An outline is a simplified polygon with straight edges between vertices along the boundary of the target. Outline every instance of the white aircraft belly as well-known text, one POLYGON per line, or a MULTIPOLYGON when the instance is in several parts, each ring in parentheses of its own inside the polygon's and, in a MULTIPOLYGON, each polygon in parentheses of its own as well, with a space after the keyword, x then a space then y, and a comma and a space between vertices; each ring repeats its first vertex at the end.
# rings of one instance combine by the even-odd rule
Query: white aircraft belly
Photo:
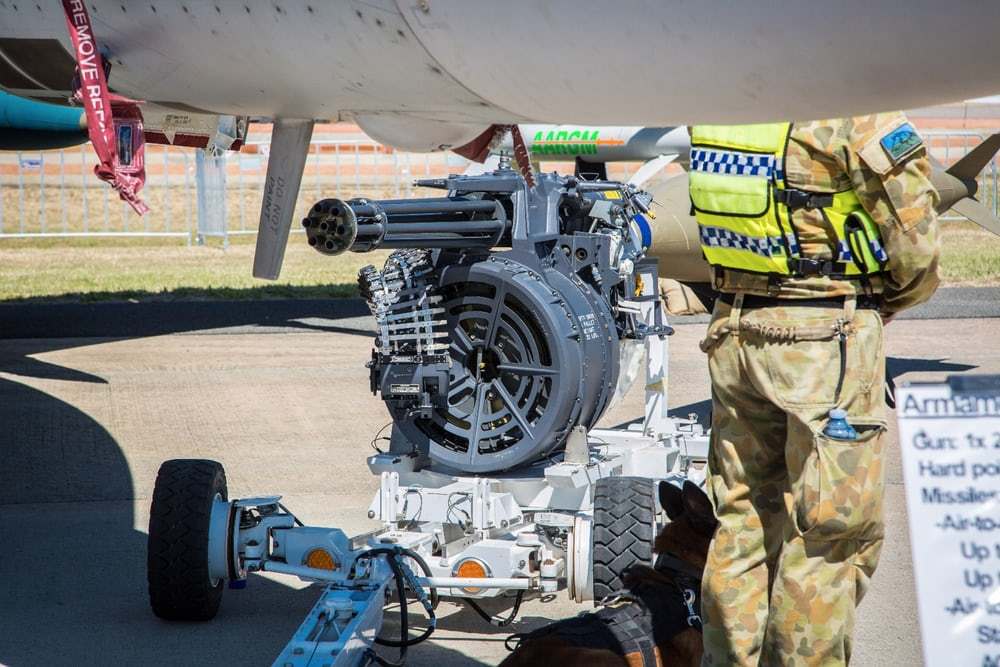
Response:
MULTIPOLYGON (((734 122, 825 117, 938 103, 1000 92, 996 34, 1000 28, 1000 3, 980 0, 899 0, 877 3, 861 0, 819 3, 784 0, 734 3, 728 0, 632 0, 622 3, 582 3, 572 0, 477 2, 462 0, 382 0, 371 2, 304 2, 296 0, 189 2, 89 1, 97 36, 115 64, 110 82, 120 92, 141 99, 182 104, 216 113, 330 119, 351 115, 378 119, 386 136, 406 134, 407 118, 417 119, 425 131, 456 142, 493 122, 518 121, 661 125, 695 122, 734 122)), ((57 38, 69 49, 60 3, 0 4, 0 38, 57 38)))
POLYGON ((814 2, 798 0, 762 0, 757 2, 658 0, 581 3, 574 0, 512 0, 502 3, 430 0, 427 14, 409 0, 397 0, 428 52, 455 78, 493 104, 531 118, 573 123, 663 124, 824 118, 965 99, 1000 92, 1000 57, 995 36, 1000 28, 1000 3, 978 0, 919 0, 814 2))
MULTIPOLYGON (((489 123, 499 115, 521 121, 516 115, 500 113, 445 73, 419 43, 391 0, 368 2, 267 2, 256 0, 201 2, 134 2, 88 0, 96 36, 114 64, 110 84, 120 92, 140 99, 180 103, 218 113, 335 119, 344 112, 390 111, 444 121, 489 123)), ((0 6, 0 37, 56 38, 71 51, 60 3, 48 2, 39 11, 33 6, 15 11, 8 2, 0 6)))

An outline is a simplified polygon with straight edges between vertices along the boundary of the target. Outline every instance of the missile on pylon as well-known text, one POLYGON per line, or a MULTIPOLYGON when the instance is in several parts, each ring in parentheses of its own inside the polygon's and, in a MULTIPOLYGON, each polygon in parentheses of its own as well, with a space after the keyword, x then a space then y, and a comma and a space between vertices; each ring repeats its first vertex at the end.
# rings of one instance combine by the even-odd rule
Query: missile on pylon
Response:
MULTIPOLYGON (((531 160, 535 162, 546 160, 576 160, 590 164, 601 164, 607 162, 644 162, 665 155, 674 155, 686 168, 690 147, 690 140, 686 126, 670 127, 554 125, 525 124, 519 126, 531 160)), ((512 140, 509 134, 499 148, 508 154, 512 154, 513 148, 512 140)))

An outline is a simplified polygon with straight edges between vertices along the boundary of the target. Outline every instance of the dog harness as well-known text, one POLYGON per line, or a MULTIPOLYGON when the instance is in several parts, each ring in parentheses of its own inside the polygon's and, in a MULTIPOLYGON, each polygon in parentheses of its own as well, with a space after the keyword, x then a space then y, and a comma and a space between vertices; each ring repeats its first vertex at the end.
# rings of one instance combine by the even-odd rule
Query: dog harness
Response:
POLYGON ((544 637, 557 636, 578 647, 600 650, 608 650, 623 656, 631 667, 657 667, 661 664, 658 646, 665 645, 679 633, 691 627, 701 632, 700 602, 701 573, 697 568, 669 554, 661 554, 656 561, 656 571, 670 576, 672 582, 641 580, 631 589, 615 593, 602 600, 597 610, 559 621, 527 633, 511 635, 505 642, 509 650, 514 650, 525 642, 544 637))

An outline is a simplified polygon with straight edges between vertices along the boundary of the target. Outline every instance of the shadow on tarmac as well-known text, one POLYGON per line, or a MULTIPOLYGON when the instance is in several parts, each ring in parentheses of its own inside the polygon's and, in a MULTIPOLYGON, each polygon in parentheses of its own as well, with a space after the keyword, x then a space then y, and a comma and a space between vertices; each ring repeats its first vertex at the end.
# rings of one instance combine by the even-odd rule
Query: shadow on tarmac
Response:
POLYGON ((260 301, 145 302, 65 303, 0 303, 0 339, 19 339, 17 346, 0 344, 0 371, 26 377, 106 384, 103 378, 36 359, 32 355, 91 344, 88 338, 123 339, 208 331, 235 332, 250 330, 257 332, 326 332, 373 337, 374 333, 366 304, 362 299, 301 299, 297 300, 260 301))
POLYGON ((934 359, 887 357, 886 379, 893 381, 900 376, 907 373, 920 372, 950 372, 955 373, 964 372, 979 367, 971 364, 952 362, 946 358, 934 359))
POLYGON ((181 287, 156 291, 148 290, 133 290, 70 292, 0 301, 0 304, 48 304, 118 302, 156 302, 218 300, 243 300, 247 301, 276 300, 316 300, 350 298, 358 296, 358 282, 325 284, 321 285, 292 285, 262 281, 258 285, 251 287, 181 287))
MULTIPOLYGON (((115 302, 91 303, 0 303, 0 339, 113 338, 132 338, 198 331, 249 328, 287 332, 294 330, 315 330, 372 335, 372 325, 357 327, 353 320, 345 327, 335 323, 340 320, 369 319, 370 315, 366 304, 362 299, 299 299, 295 300, 263 300, 115 302)), ((63 342, 55 345, 59 348, 74 346, 63 342)))
MULTIPOLYGON (((361 300, 245 302, 0 305, 0 371, 11 374, 0 378, 0 523, 6 536, 0 565, 0 664, 18 667, 33 665, 175 664, 196 665, 267 664, 276 657, 318 597, 319 587, 293 588, 259 576, 252 576, 246 591, 226 591, 218 617, 210 623, 169 623, 152 616, 146 592, 146 515, 136 518, 134 482, 123 448, 99 422, 75 406, 10 377, 16 376, 92 384, 99 393, 107 379, 33 358, 35 354, 119 339, 220 329, 273 327, 280 331, 330 331, 368 336, 373 334, 355 319, 369 314, 361 300)), ((432 656, 448 664, 481 664, 447 648, 428 643, 420 648, 423 659, 432 656)))
POLYGON ((312 589, 295 590, 256 576, 250 584, 251 595, 227 595, 217 621, 196 625, 163 622, 154 617, 148 605, 145 577, 146 535, 135 527, 133 482, 128 463, 119 445, 100 424, 80 410, 49 395, 16 382, 0 379, 0 516, 7 536, 0 568, 3 602, 0 607, 0 663, 8 665, 185 664, 262 664, 276 656, 318 594, 312 589), (258 611, 288 606, 291 598, 302 613, 265 618, 270 632, 254 634, 258 611))
MULTIPOLYGON (((228 595, 217 623, 198 626, 166 623, 154 618, 148 606, 145 581, 146 534, 135 527, 133 480, 123 450, 104 427, 76 407, 23 384, 0 377, 0 513, 5 533, 15 537, 6 544, 0 565, 3 599, 0 610, 0 663, 11 665, 69 665, 176 662, 212 664, 263 663, 276 655, 302 618, 292 615, 268 636, 235 637, 223 619, 252 618, 260 607, 286 606, 295 597, 303 615, 318 595, 315 590, 297 590, 257 577, 251 584, 252 595, 228 595), (171 660, 171 646, 187 658, 171 660)), ((28 339, 0 343, 0 370, 16 376, 107 385, 105 378, 32 358, 38 353, 90 344, 92 340, 64 336, 97 336, 134 337, 268 321, 299 327, 296 317, 331 316, 329 302, 311 302, 264 316, 255 308, 214 308, 215 304, 105 304, 95 307, 81 304, 0 306, 0 337, 28 339), (180 306, 189 316, 177 317, 180 306)), ((253 632, 240 622, 239 633, 253 632)))
MULTIPOLYGON (((260 577, 251 578, 248 594, 228 590, 217 621, 203 624, 166 623, 155 618, 148 607, 145 577, 146 533, 136 527, 133 478, 124 451, 105 428, 78 408, 21 382, 0 376, 0 516, 5 538, 0 564, 0 663, 11 665, 170 664, 263 664, 276 656, 319 594, 315 587, 296 590, 260 577)), ((95 343, 93 339, 126 338, 243 327, 265 327, 280 331, 330 331, 371 336, 365 304, 357 299, 296 301, 81 304, 0 304, 0 370, 16 376, 106 385, 104 378, 35 359, 30 355, 95 343)), ((441 629, 469 634, 468 641, 500 641, 510 630, 491 627, 473 614, 462 613, 442 619, 441 629)), ((892 378, 910 372, 962 372, 976 366, 940 360, 892 358, 887 365, 892 378)), ((421 658, 440 664, 483 664, 437 644, 420 645, 421 658)), ((711 402, 706 400, 679 407, 673 413, 706 415, 711 402)), ((499 614, 510 602, 498 600, 487 608, 499 614)), ((550 619, 530 617, 518 629, 550 619)))

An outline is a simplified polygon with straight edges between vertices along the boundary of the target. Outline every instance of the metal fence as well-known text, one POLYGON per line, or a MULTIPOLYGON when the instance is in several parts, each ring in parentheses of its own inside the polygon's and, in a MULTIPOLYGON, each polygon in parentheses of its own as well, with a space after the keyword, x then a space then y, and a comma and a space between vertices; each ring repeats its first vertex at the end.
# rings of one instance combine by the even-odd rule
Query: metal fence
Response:
POLYGON ((92 174, 96 159, 89 143, 75 148, 56 151, 6 153, 0 157, 0 238, 169 236, 190 238, 195 224, 194 173, 195 156, 192 151, 168 147, 148 151, 146 156, 149 178, 143 195, 152 205, 153 210, 141 219, 105 184, 92 174))
MULTIPOLYGON (((195 152, 190 149, 153 145, 146 146, 146 186, 142 193, 152 211, 138 218, 109 187, 92 175, 96 159, 89 144, 61 151, 0 153, 0 238, 91 237, 176 237, 189 243, 211 235, 255 234, 264 184, 269 143, 248 143, 241 152, 227 154, 220 160, 223 180, 216 178, 214 188, 224 183, 225 224, 199 225, 198 170, 195 152)), ((395 151, 371 140, 315 140, 311 146, 297 204, 296 219, 302 217, 315 200, 326 197, 405 197, 414 195, 414 179, 438 177, 463 171, 468 161, 451 153, 415 154, 395 151)), ((932 155, 943 164, 950 165, 985 138, 986 134, 973 131, 923 132, 932 155)), ((999 207, 997 159, 980 176, 980 200, 995 213, 999 207)), ((609 165, 611 177, 626 178, 638 164, 609 165)), ((544 162, 545 169, 573 167, 544 162)), ((943 219, 961 219, 951 215, 943 219)))
MULTIPOLYGON (((89 144, 65 150, 0 154, 0 238, 91 237, 180 237, 190 242, 204 236, 217 235, 217 229, 203 229, 199 224, 198 184, 206 184, 204 163, 192 149, 154 145, 146 146, 146 184, 141 194, 152 210, 143 217, 136 216, 107 185, 99 181, 92 172, 96 159, 89 144)), ((451 153, 415 154, 398 152, 369 140, 321 140, 312 142, 296 210, 301 216, 319 198, 365 195, 375 197, 403 197, 414 193, 413 179, 440 176, 463 171, 468 161, 451 153)), ((242 151, 221 156, 225 187, 226 226, 223 236, 256 233, 265 176, 269 143, 249 143, 242 151)))

